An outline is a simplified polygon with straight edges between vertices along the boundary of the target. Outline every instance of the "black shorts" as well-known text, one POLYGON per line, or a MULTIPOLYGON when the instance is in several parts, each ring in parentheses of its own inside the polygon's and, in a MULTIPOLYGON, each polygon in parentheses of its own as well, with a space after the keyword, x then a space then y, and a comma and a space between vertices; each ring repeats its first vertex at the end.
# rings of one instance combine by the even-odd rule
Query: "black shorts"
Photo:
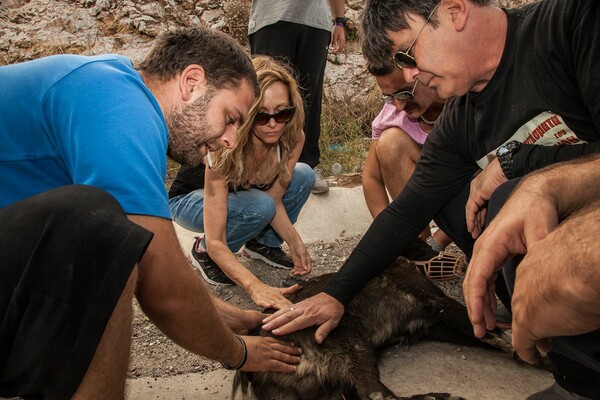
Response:
POLYGON ((0 397, 20 396, 24 398, 70 399, 82 381, 104 331, 105 327, 135 265, 145 251, 153 234, 129 220, 116 200, 106 192, 89 186, 75 185, 52 190, 0 209, 0 397))

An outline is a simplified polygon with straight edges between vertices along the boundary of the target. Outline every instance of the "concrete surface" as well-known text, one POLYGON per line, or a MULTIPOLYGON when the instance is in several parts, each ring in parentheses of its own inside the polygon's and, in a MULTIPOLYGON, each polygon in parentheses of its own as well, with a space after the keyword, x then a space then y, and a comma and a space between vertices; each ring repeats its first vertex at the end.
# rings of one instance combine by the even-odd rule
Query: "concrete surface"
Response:
MULTIPOLYGON (((462 396, 470 400, 519 400, 550 385, 553 381, 550 372, 535 369, 527 365, 519 365, 507 355, 497 352, 478 348, 464 347, 438 342, 427 342, 418 344, 407 349, 393 346, 385 351, 379 363, 382 382, 398 395, 406 396, 414 394, 432 392, 446 392, 462 396)), ((188 374, 164 379, 142 378, 129 381, 128 399, 133 400, 159 399, 164 400, 203 399, 226 400, 231 399, 231 385, 233 378, 233 371, 218 370, 205 374, 188 374)))
MULTIPOLYGON (((529 395, 550 385, 553 381, 551 373, 517 363, 508 356, 499 352, 476 348, 464 347, 438 342, 424 342, 408 348, 393 346, 384 351, 379 364, 382 381, 399 396, 430 392, 447 392, 473 400, 513 400, 524 399, 529 395)), ((351 236, 364 233, 372 221, 364 201, 361 187, 349 188, 331 188, 327 195, 311 195, 300 215, 296 227, 306 242, 321 240, 330 241, 343 236, 351 236)), ((206 374, 190 374, 167 378, 141 378, 128 380, 128 399, 135 400, 161 399, 168 400, 207 399, 222 400, 231 399, 231 387, 233 372, 219 370, 206 374)), ((183 250, 189 249, 196 234, 175 225, 183 250)))
MULTIPOLYGON (((327 241, 333 241, 338 238, 347 237, 363 234, 367 229, 372 221, 371 216, 367 208, 362 191, 362 186, 352 188, 332 187, 328 193, 320 195, 311 195, 302 210, 295 225, 298 232, 305 242, 309 243, 320 240, 327 241)), ((178 236, 185 252, 188 251, 198 233, 192 232, 174 224, 178 236)))

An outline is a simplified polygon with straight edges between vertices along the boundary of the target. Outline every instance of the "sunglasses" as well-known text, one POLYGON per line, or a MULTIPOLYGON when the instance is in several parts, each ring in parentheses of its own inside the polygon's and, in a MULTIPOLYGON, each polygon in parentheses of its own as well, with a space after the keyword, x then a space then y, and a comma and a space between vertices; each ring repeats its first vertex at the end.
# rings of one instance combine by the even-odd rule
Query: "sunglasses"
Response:
POLYGON ((257 113, 254 120, 254 124, 259 126, 267 124, 272 118, 278 123, 287 123, 291 119, 295 112, 294 106, 289 108, 283 109, 278 111, 273 114, 267 113, 262 111, 257 113))
POLYGON ((433 15, 438 7, 440 3, 438 3, 431 12, 425 21, 425 23, 419 31, 417 35, 406 51, 400 51, 396 52, 393 58, 395 63, 396 67, 400 69, 409 68, 416 68, 417 64, 415 58, 409 54, 410 51, 415 44, 418 38, 433 15))
POLYGON ((396 100, 404 102, 414 99, 414 92, 418 82, 418 80, 415 80, 415 84, 410 91, 405 90, 401 90, 389 95, 382 94, 381 97, 385 104, 392 104, 396 100))

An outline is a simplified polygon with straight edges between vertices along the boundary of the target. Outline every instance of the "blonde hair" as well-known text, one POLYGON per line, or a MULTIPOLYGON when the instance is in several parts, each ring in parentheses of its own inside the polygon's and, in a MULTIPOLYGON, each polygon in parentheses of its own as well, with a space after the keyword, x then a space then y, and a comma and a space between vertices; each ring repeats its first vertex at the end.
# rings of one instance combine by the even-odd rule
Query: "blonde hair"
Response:
POLYGON ((286 184, 292 178, 288 166, 291 153, 300 140, 304 122, 304 112, 302 98, 297 84, 290 69, 281 63, 268 56, 260 55, 253 58, 252 62, 257 74, 259 85, 259 94, 255 100, 249 112, 248 118, 238 131, 237 136, 237 145, 232 149, 222 149, 215 154, 215 164, 214 168, 225 180, 230 187, 245 189, 250 187, 250 174, 253 169, 257 171, 256 182, 251 183, 260 186, 270 185, 277 178, 286 184), (273 158, 278 159, 277 151, 279 146, 281 153, 281 157, 278 164, 269 163, 265 166, 255 166, 254 151, 252 140, 255 117, 260 110, 264 102, 265 91, 275 82, 282 82, 288 89, 290 107, 295 107, 295 112, 290 120, 286 124, 278 145, 269 150, 273 158))

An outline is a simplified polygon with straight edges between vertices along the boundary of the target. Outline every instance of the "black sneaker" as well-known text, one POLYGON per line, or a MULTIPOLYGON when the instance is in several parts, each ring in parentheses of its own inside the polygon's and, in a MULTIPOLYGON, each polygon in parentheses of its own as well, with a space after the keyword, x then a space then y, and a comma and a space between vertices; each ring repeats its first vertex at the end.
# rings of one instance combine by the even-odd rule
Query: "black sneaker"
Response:
POLYGON ((201 252, 197 250, 197 245, 201 239, 196 237, 196 241, 193 246, 188 257, 188 258, 192 265, 200 271, 204 279, 209 283, 213 285, 221 285, 223 286, 234 285, 234 282, 228 277, 226 275, 215 262, 211 259, 206 251, 201 252))
POLYGON ((256 239, 252 239, 245 244, 242 254, 249 258, 261 260, 274 267, 288 270, 292 269, 294 265, 291 257, 284 252, 280 247, 271 247, 260 244, 256 239))

